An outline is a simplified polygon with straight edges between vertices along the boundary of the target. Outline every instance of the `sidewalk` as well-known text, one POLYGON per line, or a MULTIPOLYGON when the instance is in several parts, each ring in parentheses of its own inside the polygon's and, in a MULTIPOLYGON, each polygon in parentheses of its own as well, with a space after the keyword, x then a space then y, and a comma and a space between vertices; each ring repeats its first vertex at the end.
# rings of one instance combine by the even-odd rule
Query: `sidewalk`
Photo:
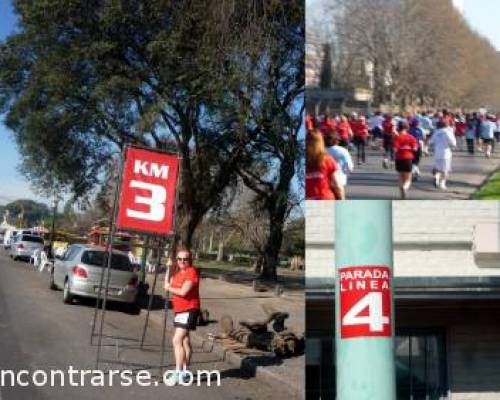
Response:
MULTIPOLYGON (((252 349, 244 349, 235 342, 229 339, 223 341, 219 339, 211 340, 209 334, 216 335, 220 334, 218 322, 223 315, 230 315, 234 322, 234 326, 238 328, 240 320, 262 320, 266 315, 262 307, 265 303, 278 311, 288 312, 290 316, 286 321, 285 326, 299 337, 304 335, 305 329, 305 297, 304 290, 300 288, 286 289, 287 284, 283 283, 283 295, 276 297, 271 287, 264 291, 254 292, 251 282, 247 278, 243 284, 207 277, 212 272, 202 269, 202 279, 200 283, 200 292, 202 307, 208 309, 211 322, 206 326, 198 327, 192 336, 193 344, 212 351, 238 368, 244 369, 250 376, 254 376, 267 382, 289 393, 292 398, 303 398, 303 390, 305 382, 305 355, 287 359, 279 359, 274 354, 252 349)), ((161 309, 157 309, 151 312, 151 322, 161 325, 163 320, 163 313, 161 309)), ((161 293, 164 280, 164 274, 159 274, 155 293, 161 293)), ((168 338, 172 336, 172 312, 169 312, 167 324, 168 338)), ((147 279, 151 285, 154 280, 150 274, 147 279)))
MULTIPOLYGON (((470 155, 463 151, 454 151, 451 176, 447 184, 449 190, 445 191, 434 189, 432 170, 433 160, 432 156, 423 157, 420 164, 422 176, 418 181, 413 183, 409 193, 408 199, 431 199, 435 200, 456 199, 470 199, 490 175, 500 167, 500 148, 496 146, 495 152, 489 160, 480 152, 470 155)), ((382 164, 382 151, 369 149, 367 153, 367 163, 360 166, 355 165, 354 172, 350 177, 347 192, 347 199, 400 199, 398 184, 398 173, 393 169, 383 169, 382 164)), ((356 163, 356 151, 351 154, 356 163)))

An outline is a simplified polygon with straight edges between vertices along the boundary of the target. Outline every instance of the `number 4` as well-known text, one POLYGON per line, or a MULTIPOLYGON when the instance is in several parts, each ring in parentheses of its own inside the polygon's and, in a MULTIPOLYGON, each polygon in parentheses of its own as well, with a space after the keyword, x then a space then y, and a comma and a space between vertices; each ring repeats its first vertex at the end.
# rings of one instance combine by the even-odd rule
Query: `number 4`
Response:
POLYGON ((382 332, 385 325, 390 323, 389 317, 383 315, 382 301, 383 301, 381 292, 373 292, 366 295, 357 302, 343 317, 342 324, 347 326, 352 325, 368 325, 371 332, 382 332), (359 316, 360 313, 367 308, 368 306, 368 316, 359 316))

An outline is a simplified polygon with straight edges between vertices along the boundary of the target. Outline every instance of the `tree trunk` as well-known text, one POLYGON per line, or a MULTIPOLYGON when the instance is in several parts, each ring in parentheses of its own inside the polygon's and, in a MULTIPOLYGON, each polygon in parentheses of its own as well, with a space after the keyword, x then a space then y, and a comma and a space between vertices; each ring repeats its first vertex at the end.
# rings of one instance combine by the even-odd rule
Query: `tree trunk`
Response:
POLYGON ((223 233, 221 232, 219 240, 217 257, 216 261, 219 262, 223 261, 224 259, 224 240, 223 233))

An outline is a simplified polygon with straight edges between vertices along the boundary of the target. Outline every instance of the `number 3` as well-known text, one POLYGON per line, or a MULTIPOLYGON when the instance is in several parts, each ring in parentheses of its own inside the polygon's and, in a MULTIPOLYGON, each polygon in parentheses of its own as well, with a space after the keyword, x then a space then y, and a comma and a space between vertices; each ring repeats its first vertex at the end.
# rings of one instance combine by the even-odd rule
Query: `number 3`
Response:
POLYGON ((128 217, 158 222, 163 220, 165 215, 165 203, 167 195, 165 187, 140 181, 132 180, 130 182, 130 187, 148 190, 152 193, 150 197, 136 196, 134 200, 136 204, 145 204, 149 206, 149 212, 143 212, 127 208, 126 212, 128 217))
POLYGON ((388 316, 383 316, 382 301, 383 301, 381 292, 373 292, 366 295, 357 302, 343 317, 342 324, 347 326, 352 325, 368 325, 371 332, 382 332, 384 325, 389 324, 390 320, 388 316), (362 316, 358 315, 368 306, 368 316, 362 316))

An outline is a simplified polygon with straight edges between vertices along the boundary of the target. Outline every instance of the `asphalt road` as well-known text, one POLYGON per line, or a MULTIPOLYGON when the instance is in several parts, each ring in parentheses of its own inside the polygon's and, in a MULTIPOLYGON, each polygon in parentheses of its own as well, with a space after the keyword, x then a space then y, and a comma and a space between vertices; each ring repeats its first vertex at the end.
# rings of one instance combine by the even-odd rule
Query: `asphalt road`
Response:
MULTIPOLYGON (((461 199, 469 199, 489 175, 500 167, 500 150, 498 145, 495 154, 488 160, 483 153, 478 152, 474 155, 470 155, 463 151, 455 151, 453 155, 452 171, 451 176, 447 183, 448 190, 444 191, 435 188, 432 173, 433 156, 423 157, 420 164, 422 176, 418 181, 413 183, 409 193, 408 199, 428 199, 432 200, 461 199)), ((360 166, 355 165, 354 173, 349 178, 347 193, 347 199, 400 199, 400 193, 398 185, 398 173, 393 169, 384 169, 382 165, 383 151, 371 149, 367 153, 367 163, 360 166)), ((354 162, 356 162, 356 151, 352 153, 354 162)))
MULTIPOLYGON (((76 369, 94 369, 96 346, 89 343, 89 339, 94 308, 92 301, 68 305, 62 303, 62 292, 48 290, 48 274, 36 272, 25 262, 10 260, 2 248, 0 254, 0 370, 43 370, 58 369, 67 371, 70 366, 76 369)), ((222 361, 214 354, 195 347, 191 370, 219 370, 222 378, 220 388, 213 384, 210 388, 202 382, 201 387, 165 387, 162 383, 157 386, 141 387, 136 384, 128 387, 120 387, 117 383, 112 387, 91 387, 88 381, 86 387, 70 387, 67 376, 65 387, 6 386, 0 387, 0 400, 28 400, 91 399, 95 400, 162 399, 270 399, 291 398, 286 393, 255 378, 242 376, 239 370, 222 361)), ((110 360, 118 360, 144 365, 158 365, 161 333, 157 326, 151 325, 146 343, 146 351, 136 349, 144 321, 144 316, 128 314, 120 305, 115 305, 107 312, 104 331, 106 335, 129 338, 133 340, 112 339, 108 337, 104 340, 103 357, 110 360)), ((173 368, 172 362, 173 358, 169 334, 167 342, 166 370, 173 368)), ((120 368, 120 365, 104 364, 99 367, 104 371, 120 368)), ((150 370, 153 375, 157 374, 158 368, 150 370)))

